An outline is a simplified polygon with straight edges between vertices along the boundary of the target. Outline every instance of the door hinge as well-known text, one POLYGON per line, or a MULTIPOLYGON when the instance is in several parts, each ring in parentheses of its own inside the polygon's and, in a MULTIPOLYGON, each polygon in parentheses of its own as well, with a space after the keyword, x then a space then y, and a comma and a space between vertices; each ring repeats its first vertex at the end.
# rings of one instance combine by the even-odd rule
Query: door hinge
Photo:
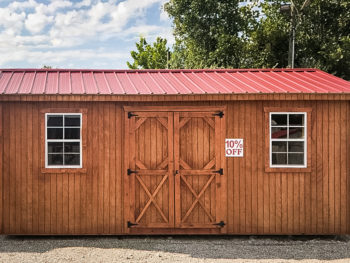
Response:
POLYGON ((219 223, 214 223, 213 225, 221 227, 223 227, 227 224, 224 223, 224 221, 220 221, 219 223))
POLYGON ((213 116, 220 116, 218 117, 223 118, 224 114, 221 110, 220 112, 213 114, 213 116))
POLYGON ((218 169, 220 170, 212 171, 215 173, 220 173, 218 174, 223 175, 223 168, 218 169))
POLYGON ((136 114, 131 113, 133 112, 128 112, 128 117, 129 119, 134 116, 139 116, 136 114))
POLYGON ((133 226, 139 225, 136 223, 131 223, 129 220, 127 223, 127 227, 130 228, 133 226))
POLYGON ((129 169, 127 169, 127 175, 131 175, 133 173, 137 173, 137 171, 129 169))

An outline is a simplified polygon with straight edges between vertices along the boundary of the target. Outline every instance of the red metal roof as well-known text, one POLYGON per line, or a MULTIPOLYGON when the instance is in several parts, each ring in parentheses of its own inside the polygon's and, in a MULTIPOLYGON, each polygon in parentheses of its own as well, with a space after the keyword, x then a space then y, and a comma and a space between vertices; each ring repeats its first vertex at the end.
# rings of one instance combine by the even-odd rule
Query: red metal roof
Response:
POLYGON ((188 70, 105 70, 51 69, 0 69, 0 94, 6 95, 13 94, 99 94, 111 95, 132 94, 219 94, 244 93, 350 93, 350 82, 316 69, 210 69, 188 70))

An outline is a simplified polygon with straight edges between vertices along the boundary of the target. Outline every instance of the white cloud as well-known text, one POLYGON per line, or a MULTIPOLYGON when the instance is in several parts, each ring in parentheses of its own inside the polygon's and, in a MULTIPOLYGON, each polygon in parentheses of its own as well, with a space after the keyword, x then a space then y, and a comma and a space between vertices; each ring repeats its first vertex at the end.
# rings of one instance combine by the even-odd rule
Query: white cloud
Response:
POLYGON ((163 6, 160 11, 160 21, 167 22, 168 22, 170 18, 169 17, 168 13, 164 10, 163 6))
POLYGON ((102 48, 109 38, 116 42, 115 46, 118 47, 118 51, 123 50, 118 42, 123 42, 124 48, 128 50, 133 47, 125 47, 128 40, 137 40, 140 34, 144 35, 149 41, 153 41, 157 36, 166 37, 170 46, 173 41, 169 19, 163 11, 157 14, 163 25, 149 24, 146 14, 148 8, 161 5, 168 0, 110 0, 106 1, 98 0, 82 0, 78 2, 63 0, 51 0, 47 3, 40 0, 26 0, 24 1, 14 1, 4 7, 0 7, 0 51, 2 55, 0 59, 0 65, 4 66, 17 61, 22 61, 36 65, 62 63, 68 65, 72 60, 81 61, 93 60, 98 65, 104 65, 109 61, 124 59, 129 57, 129 52, 123 53, 111 53, 104 50, 97 51, 90 48, 90 43, 101 43, 102 48), (43 60, 43 63, 38 63, 43 60))
POLYGON ((10 36, 5 33, 1 33, 3 34, 0 34, 0 49, 3 49, 5 53, 7 48, 7 50, 9 50, 13 48, 22 48, 24 47, 28 49, 32 49, 49 48, 48 44, 47 44, 49 40, 49 37, 45 35, 26 36, 14 35, 10 36))
POLYGON ((12 2, 8 7, 9 9, 13 11, 20 10, 20 11, 28 9, 33 9, 39 5, 35 0, 29 0, 27 1, 20 2, 16 1, 12 2))
MULTIPOLYGON (((69 61, 74 61, 78 62, 80 61, 97 60, 99 59, 104 60, 107 62, 120 59, 127 59, 128 55, 122 52, 109 52, 105 50, 97 51, 99 50, 85 49, 80 50, 48 51, 34 51, 23 49, 17 49, 12 52, 8 52, 0 56, 0 65, 2 66, 7 64, 11 62, 22 61, 25 56, 28 63, 36 65, 36 67, 40 67, 45 64, 46 65, 56 65, 61 63, 65 64, 69 61)), ((0 47, 0 51, 2 50, 0 47)))
POLYGON ((37 33, 41 32, 44 28, 47 25, 53 21, 53 16, 48 16, 42 13, 36 12, 38 13, 29 14, 25 22, 25 26, 27 30, 34 34, 37 33))
POLYGON ((138 17, 142 17, 147 7, 148 7, 163 0, 146 0, 142 1, 130 0, 125 0, 127 1, 116 3, 116 1, 103 2, 99 1, 91 6, 91 8, 87 10, 72 10, 65 13, 60 13, 56 15, 55 21, 49 33, 52 39, 52 44, 55 46, 69 46, 80 45, 93 39, 95 41, 99 39, 105 40, 112 37, 116 37, 120 35, 124 35, 124 31, 130 31, 130 29, 125 27, 128 23, 130 21, 138 17))
POLYGON ((59 9, 71 7, 73 5, 72 2, 64 0, 65 1, 59 0, 55 0, 53 1, 47 6, 47 10, 48 12, 53 14, 55 12, 59 9))
POLYGON ((86 7, 91 5, 91 0, 84 0, 75 4, 75 7, 79 9, 79 8, 86 7))
POLYGON ((0 28, 3 27, 3 31, 10 35, 20 34, 23 27, 23 24, 26 16, 24 12, 17 13, 12 11, 8 8, 0 8, 0 28))

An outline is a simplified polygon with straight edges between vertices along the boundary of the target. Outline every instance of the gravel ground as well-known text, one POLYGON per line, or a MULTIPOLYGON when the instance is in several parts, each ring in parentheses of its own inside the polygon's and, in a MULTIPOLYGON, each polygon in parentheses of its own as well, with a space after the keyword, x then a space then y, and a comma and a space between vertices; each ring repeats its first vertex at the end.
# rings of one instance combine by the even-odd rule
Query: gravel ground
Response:
POLYGON ((0 262, 119 262, 221 262, 329 262, 350 262, 350 236, 334 236, 322 237, 318 236, 304 237, 287 236, 283 237, 259 236, 241 236, 219 237, 211 236, 139 237, 65 237, 20 237, 0 236, 0 262))

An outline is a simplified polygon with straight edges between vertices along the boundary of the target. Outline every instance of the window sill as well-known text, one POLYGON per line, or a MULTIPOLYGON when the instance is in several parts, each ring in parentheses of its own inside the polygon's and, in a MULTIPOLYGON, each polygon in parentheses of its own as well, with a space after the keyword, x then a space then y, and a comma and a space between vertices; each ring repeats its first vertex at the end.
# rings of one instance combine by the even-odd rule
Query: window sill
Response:
POLYGON ((50 174, 63 173, 76 173, 74 174, 81 173, 86 173, 87 171, 87 169, 85 168, 42 168, 41 171, 41 173, 47 174, 52 173, 50 174))
POLYGON ((270 173, 310 173, 311 171, 311 167, 302 168, 298 168, 278 167, 274 168, 267 166, 265 166, 265 172, 270 173))

